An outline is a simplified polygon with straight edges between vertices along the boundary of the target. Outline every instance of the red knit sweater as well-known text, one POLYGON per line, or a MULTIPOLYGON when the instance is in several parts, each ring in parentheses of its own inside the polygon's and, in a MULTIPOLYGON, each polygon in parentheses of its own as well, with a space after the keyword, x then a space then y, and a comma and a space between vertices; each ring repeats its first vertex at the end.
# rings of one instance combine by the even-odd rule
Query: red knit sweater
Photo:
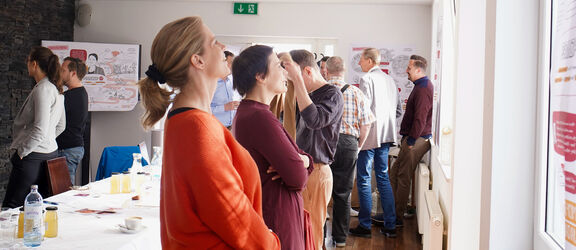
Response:
POLYGON ((257 167, 250 155, 233 137, 229 131, 212 115, 200 110, 189 110, 178 113, 173 111, 165 126, 164 153, 161 186, 161 209, 160 207, 162 245, 164 249, 280 249, 280 243, 276 235, 269 230, 262 217, 261 190, 260 178, 257 167))

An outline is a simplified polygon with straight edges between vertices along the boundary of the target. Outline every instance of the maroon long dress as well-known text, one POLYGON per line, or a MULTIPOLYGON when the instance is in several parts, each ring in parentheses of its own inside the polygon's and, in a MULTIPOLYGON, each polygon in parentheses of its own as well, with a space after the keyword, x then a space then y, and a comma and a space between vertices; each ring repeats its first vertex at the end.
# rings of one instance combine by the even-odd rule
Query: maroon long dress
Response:
POLYGON ((308 177, 313 168, 310 155, 310 165, 308 169, 304 168, 302 161, 298 154, 307 154, 300 150, 271 111, 268 105, 250 100, 243 100, 239 106, 232 127, 232 132, 239 143, 248 150, 258 166, 262 185, 262 203, 264 220, 271 230, 277 234, 280 240, 282 249, 290 249, 301 250, 305 247, 303 202, 301 193, 307 182, 308 177), (268 166, 273 166, 278 173, 267 173, 268 166), (272 180, 274 175, 280 175, 280 179, 272 180))

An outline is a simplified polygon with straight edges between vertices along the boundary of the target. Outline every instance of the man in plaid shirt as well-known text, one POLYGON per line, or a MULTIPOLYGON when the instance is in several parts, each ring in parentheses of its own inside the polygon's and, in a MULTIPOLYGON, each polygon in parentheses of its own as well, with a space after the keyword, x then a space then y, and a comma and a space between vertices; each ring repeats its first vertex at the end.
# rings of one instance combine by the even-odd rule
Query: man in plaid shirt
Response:
POLYGON ((333 190, 332 194, 333 202, 333 210, 332 237, 337 247, 345 247, 347 233, 349 229, 350 212, 350 203, 349 198, 353 187, 354 173, 358 154, 358 150, 363 144, 370 130, 371 124, 376 120, 370 109, 365 103, 365 97, 361 90, 354 86, 347 84, 343 79, 345 70, 343 58, 336 56, 332 56, 326 62, 327 74, 328 82, 342 90, 343 96, 344 108, 334 162, 330 165, 333 175, 333 190))

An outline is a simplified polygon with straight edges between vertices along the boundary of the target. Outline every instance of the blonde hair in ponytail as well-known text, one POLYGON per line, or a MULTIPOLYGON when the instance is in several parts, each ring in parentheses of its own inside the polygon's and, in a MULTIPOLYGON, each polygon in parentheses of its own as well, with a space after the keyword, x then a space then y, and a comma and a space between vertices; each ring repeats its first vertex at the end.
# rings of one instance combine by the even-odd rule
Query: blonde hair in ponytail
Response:
MULTIPOLYGON (((167 24, 159 31, 154 40, 151 49, 151 56, 152 62, 165 79, 167 84, 174 89, 180 89, 188 83, 188 73, 190 65, 190 58, 195 54, 201 55, 203 52, 202 47, 206 38, 202 29, 204 25, 200 17, 186 17, 167 24)), ((142 104, 146 111, 142 120, 142 124, 145 129, 149 129, 158 121, 162 118, 171 102, 170 96, 173 92, 161 88, 155 80, 146 77, 138 82, 139 87, 142 98, 142 104)))
POLYGON ((143 117, 142 124, 145 129, 149 129, 159 120, 163 117, 170 103, 170 95, 173 93, 164 89, 159 86, 157 82, 147 77, 148 78, 143 79, 138 82, 139 87, 142 97, 142 104, 145 109, 145 112, 143 117))

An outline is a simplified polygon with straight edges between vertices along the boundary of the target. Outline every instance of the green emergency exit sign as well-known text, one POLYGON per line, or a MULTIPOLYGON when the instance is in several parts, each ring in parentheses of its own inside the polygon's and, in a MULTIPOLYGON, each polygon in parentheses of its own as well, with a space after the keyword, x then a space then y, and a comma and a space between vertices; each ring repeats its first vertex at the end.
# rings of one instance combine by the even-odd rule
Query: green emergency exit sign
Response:
POLYGON ((234 14, 254 15, 257 15, 258 13, 258 3, 235 2, 234 2, 234 14))

